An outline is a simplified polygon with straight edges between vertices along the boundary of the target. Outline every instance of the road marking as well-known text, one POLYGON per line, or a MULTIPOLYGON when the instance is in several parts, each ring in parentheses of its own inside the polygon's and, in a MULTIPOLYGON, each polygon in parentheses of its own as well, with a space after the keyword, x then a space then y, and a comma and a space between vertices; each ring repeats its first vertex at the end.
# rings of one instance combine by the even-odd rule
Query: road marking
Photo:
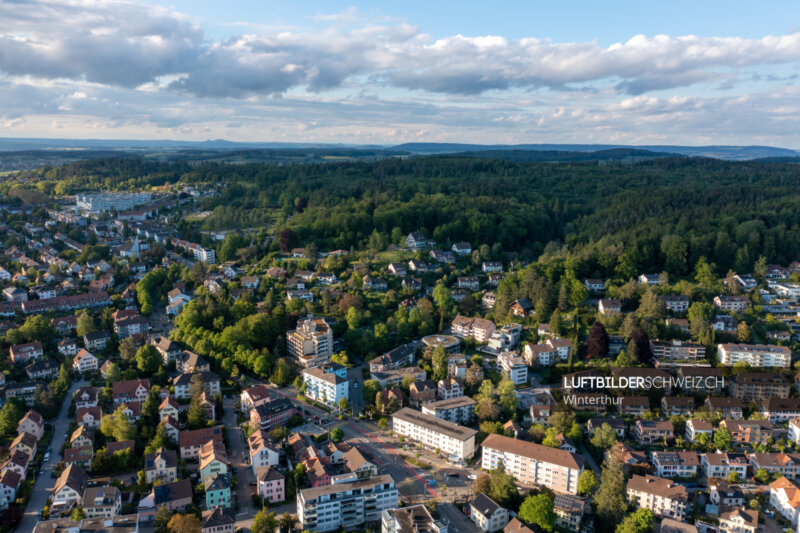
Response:
POLYGON ((416 478, 434 498, 438 497, 437 493, 431 488, 415 470, 404 460, 402 456, 389 447, 382 441, 369 432, 362 429, 348 422, 346 425, 351 428, 369 437, 389 452, 401 460, 403 466, 405 466, 416 478))

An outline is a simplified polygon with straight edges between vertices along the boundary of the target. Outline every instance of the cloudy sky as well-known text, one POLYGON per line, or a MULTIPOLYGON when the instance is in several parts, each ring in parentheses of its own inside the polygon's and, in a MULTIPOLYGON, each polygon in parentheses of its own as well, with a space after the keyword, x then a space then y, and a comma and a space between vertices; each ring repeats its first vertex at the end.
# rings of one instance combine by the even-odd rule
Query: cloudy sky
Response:
POLYGON ((558 2, 518 1, 483 2, 441 0, 363 1, 175 0, 171 2, 103 0, 0 0, 0 137, 40 137, 318 142, 393 144, 407 142, 691 144, 765 144, 800 149, 800 2, 775 0, 764 4, 737 1, 671 0, 667 2, 572 0, 558 2))

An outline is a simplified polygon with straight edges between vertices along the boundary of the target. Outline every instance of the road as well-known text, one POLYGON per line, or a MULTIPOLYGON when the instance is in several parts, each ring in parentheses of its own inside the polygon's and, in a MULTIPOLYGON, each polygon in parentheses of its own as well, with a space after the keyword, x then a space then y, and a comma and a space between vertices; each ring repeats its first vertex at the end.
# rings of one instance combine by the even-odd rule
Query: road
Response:
POLYGON ((223 421, 227 431, 230 448, 228 458, 231 464, 237 471, 237 480, 236 497, 239 507, 236 517, 237 521, 237 527, 243 527, 238 524, 239 521, 251 521, 256 511, 253 507, 250 492, 253 488, 250 484, 255 478, 249 463, 249 452, 247 448, 244 434, 237 424, 235 408, 236 404, 236 398, 223 399, 223 406, 224 410, 223 421))
POLYGON ((354 416, 358 416, 363 408, 364 404, 362 396, 363 380, 362 368, 364 368, 364 365, 358 365, 348 370, 349 386, 349 402, 354 416))
POLYGON ((57 457, 67 437, 67 432, 70 424, 69 411, 73 395, 79 387, 89 385, 86 381, 72 383, 56 420, 51 422, 53 425, 54 435, 49 449, 52 450, 50 461, 43 465, 44 474, 36 478, 31 497, 27 504, 23 518, 17 529, 20 533, 32 531, 38 521, 39 513, 44 509, 56 480, 52 475, 53 467, 60 461, 57 457))
POLYGON ((448 525, 448 531, 452 531, 460 533, 481 533, 481 530, 465 515, 461 512, 453 505, 449 503, 439 502, 438 506, 438 510, 441 518, 447 521, 448 525))

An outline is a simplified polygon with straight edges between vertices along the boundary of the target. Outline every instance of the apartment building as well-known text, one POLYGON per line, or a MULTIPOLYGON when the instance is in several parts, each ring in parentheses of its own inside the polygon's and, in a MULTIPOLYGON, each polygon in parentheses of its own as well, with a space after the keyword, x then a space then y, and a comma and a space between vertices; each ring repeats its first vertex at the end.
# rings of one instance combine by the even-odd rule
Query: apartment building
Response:
POLYGON ((770 506, 774 508, 795 527, 797 527, 800 514, 800 487, 785 477, 781 477, 769 485, 770 491, 769 502, 770 506))
POLYGON ((787 422, 793 419, 800 417, 800 398, 789 398, 785 399, 777 398, 770 398, 762 401, 760 406, 759 411, 765 419, 774 424, 779 423, 787 422))
POLYGON ((487 343, 496 329, 495 324, 490 320, 475 317, 475 318, 466 317, 459 315, 453 319, 451 326, 452 334, 458 337, 465 338, 473 337, 477 343, 487 343))
POLYGON ((440 520, 434 520, 430 513, 424 505, 411 505, 413 506, 383 510, 381 518, 381 533, 448 533, 448 525, 440 520))
POLYGON ((519 324, 513 323, 509 323, 493 333, 490 337, 487 345, 498 353, 507 350, 514 350, 518 348, 521 338, 523 327, 519 324))
POLYGON ((408 408, 404 408, 392 414, 392 428, 395 433, 414 440, 432 449, 439 449, 442 453, 455 456, 462 460, 466 460, 472 457, 475 451, 475 437, 478 432, 472 429, 408 408))
POLYGON ((749 303, 748 297, 744 296, 733 296, 721 295, 714 298, 713 303, 717 309, 728 312, 743 312, 749 303))
POLYGON ((344 398, 349 400, 349 381, 347 378, 347 368, 341 365, 334 363, 330 363, 320 367, 309 368, 302 371, 306 396, 317 401, 324 403, 331 406, 338 406, 339 401, 344 398))
POLYGON ((730 395, 745 402, 760 401, 769 398, 789 398, 791 385, 783 376, 777 373, 742 373, 734 377, 729 386, 730 395))
POLYGON ((731 434, 733 442, 737 444, 749 445, 753 446, 766 443, 772 436, 772 426, 768 421, 756 420, 724 420, 720 422, 720 428, 725 428, 729 430, 731 434))
POLYGON ((668 417, 673 416, 684 416, 691 415, 694 410, 695 406, 694 398, 687 396, 665 396, 661 402, 661 409, 663 414, 668 417))
POLYGON ((685 478, 696 476, 700 464, 699 457, 697 453, 689 451, 655 451, 652 455, 652 460, 655 473, 658 477, 667 478, 672 478, 676 477, 685 478))
POLYGON ((380 522, 383 511, 398 507, 398 492, 390 475, 381 475, 370 479, 364 479, 347 482, 330 484, 298 491, 297 498, 297 509, 298 519, 303 529, 322 532, 332 531, 341 529, 350 530, 360 529, 364 524, 380 522))
POLYGON ((474 418, 476 402, 471 398, 467 396, 460 397, 432 402, 422 404, 421 410, 423 414, 431 415, 449 422, 466 425, 470 424, 474 418))
POLYGON ((667 439, 674 439, 674 427, 672 423, 668 421, 644 420, 636 420, 635 431, 636 440, 641 444, 647 444, 662 443, 667 439))
POLYGON ((756 454, 758 453, 749 455, 749 463, 753 471, 756 472, 761 469, 765 470, 771 474, 778 473, 790 479, 797 480, 800 476, 800 454, 794 453, 768 453, 756 454))
POLYGON ((309 317, 298 322, 297 328, 287 334, 287 350, 290 355, 295 358, 302 367, 309 368, 317 366, 329 360, 332 354, 333 340, 332 330, 323 318, 309 317))
POLYGON ((584 513, 587 505, 587 501, 563 494, 556 494, 554 498, 554 502, 553 506, 556 517, 555 525, 559 528, 574 533, 578 533, 581 529, 581 525, 584 513))
POLYGON ((578 477, 583 470, 585 457, 563 450, 495 434, 491 434, 482 443, 482 460, 481 467, 486 470, 495 470, 500 464, 522 484, 529 486, 542 485, 560 493, 577 494, 578 477))
POLYGON ((706 434, 710 440, 713 435, 713 426, 710 421, 694 419, 691 419, 686 422, 685 435, 686 440, 693 443, 701 433, 706 434))
POLYGON ((515 385, 522 385, 528 383, 528 369, 522 357, 515 352, 503 351, 497 358, 497 362, 503 371, 515 385))
POLYGON ((469 504, 469 517, 477 526, 481 531, 489 533, 499 531, 505 527, 509 520, 509 511, 496 503, 486 495, 481 493, 469 504))
POLYGON ((738 419, 743 418, 743 406, 742 401, 736 398, 720 397, 708 397, 704 404, 709 412, 717 413, 721 418, 738 419))
POLYGON ((690 304, 690 300, 688 296, 682 295, 666 295, 662 297, 664 302, 667 309, 675 313, 680 313, 688 311, 690 304))
POLYGON ((787 346, 765 345, 737 344, 718 344, 718 356, 720 364, 730 366, 732 366, 739 362, 745 362, 752 367, 761 368, 789 368, 791 365, 791 351, 787 346))
POLYGON ((650 340, 650 348, 654 358, 660 361, 679 362, 693 362, 704 359, 706 353, 705 346, 701 344, 687 341, 675 340, 670 341, 650 340))
POLYGON ((643 508, 651 510, 655 516, 682 520, 686 519, 689 497, 685 487, 670 480, 649 475, 645 476, 633 475, 627 485, 627 496, 629 501, 633 503, 639 508, 643 508))
POLYGON ((723 390, 724 380, 721 368, 690 366, 681 366, 678 370, 679 385, 682 392, 686 394, 718 394, 723 390))
POLYGON ((702 454, 700 458, 701 468, 707 478, 713 477, 727 479, 730 474, 734 472, 738 475, 740 479, 744 479, 746 475, 748 463, 746 455, 741 453, 731 453, 716 451, 718 452, 702 454))
POLYGON ((719 533, 755 533, 758 529, 758 511, 750 510, 746 510, 742 508, 733 508, 721 512, 719 516, 719 533))
POLYGON ((134 193, 98 193, 92 194, 80 193, 76 195, 76 206, 78 209, 94 213, 113 210, 118 211, 124 211, 132 209, 136 206, 145 204, 151 201, 151 194, 146 192, 136 192, 134 193))

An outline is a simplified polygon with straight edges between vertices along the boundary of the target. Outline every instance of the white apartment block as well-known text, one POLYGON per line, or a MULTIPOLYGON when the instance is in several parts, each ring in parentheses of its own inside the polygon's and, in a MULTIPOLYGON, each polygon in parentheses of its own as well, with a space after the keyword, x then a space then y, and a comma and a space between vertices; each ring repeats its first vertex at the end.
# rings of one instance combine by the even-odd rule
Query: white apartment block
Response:
POLYGON ((423 414, 431 415, 446 421, 456 424, 470 424, 474 418, 476 402, 471 398, 467 396, 460 397, 432 402, 422 403, 421 410, 423 414))
POLYGON ((287 334, 287 349, 289 354, 296 359, 302 367, 309 368, 317 366, 329 360, 332 354, 333 340, 332 330, 323 318, 309 317, 299 322, 297 328, 287 334))
POLYGON ((439 449, 441 453, 455 456, 463 460, 471 458, 475 451, 475 437, 478 432, 472 429, 408 408, 404 408, 392 414, 392 428, 395 433, 416 441, 431 449, 439 449))
POLYGON ((583 469, 585 457, 563 450, 500 435, 491 434, 482 443, 482 459, 481 468, 491 471, 496 469, 500 464, 522 484, 528 486, 543 485, 557 492, 577 495, 578 478, 583 469))
POLYGON ((112 193, 82 194, 80 193, 76 195, 76 205, 78 209, 96 213, 113 209, 117 211, 122 211, 129 210, 138 205, 146 204, 151 201, 151 193, 140 192, 138 193, 112 193))
POLYGON ((688 500, 688 494, 684 486, 677 484, 670 480, 652 476, 644 476, 634 475, 627 483, 627 496, 629 501, 636 504, 637 508, 645 508, 651 510, 655 516, 684 520, 687 514, 688 500))
POLYGON ((503 351, 497 358, 497 362, 509 379, 516 385, 526 384, 528 381, 528 368, 525 364, 524 359, 515 352, 503 351))
POLYGON ((398 507, 398 491, 390 475, 381 475, 372 478, 340 483, 336 483, 298 491, 297 498, 297 514, 303 530, 324 532, 342 529, 349 531, 362 528, 365 523, 380 523, 383 511, 398 507))
POLYGON ((789 348, 784 346, 766 345, 732 344, 718 344, 718 351, 719 362, 723 365, 732 366, 739 362, 747 362, 751 367, 762 368, 789 368, 791 365, 791 352, 789 348))
POLYGON ((718 451, 714 453, 708 453, 700 455, 700 465, 707 478, 713 477, 725 479, 732 473, 736 472, 740 479, 745 479, 748 465, 748 461, 745 454, 720 452, 718 451))
POLYGON ((775 508, 783 517, 790 521, 793 526, 797 527, 800 514, 800 488, 785 477, 781 477, 769 485, 770 491, 769 503, 771 507, 775 508))
POLYGON ((652 455, 652 461, 655 472, 658 477, 667 478, 679 477, 684 478, 692 477, 696 475, 699 467, 699 459, 697 453, 689 451, 655 451, 652 455))
POLYGON ((324 403, 331 406, 338 406, 339 401, 344 398, 349 400, 349 381, 347 378, 347 369, 339 365, 335 365, 339 368, 328 371, 330 369, 323 367, 317 367, 305 369, 302 373, 304 382, 306 396, 317 401, 324 403))
POLYGON ((488 346, 498 353, 507 350, 515 350, 519 345, 523 328, 520 324, 510 323, 495 331, 489 339, 488 346))

